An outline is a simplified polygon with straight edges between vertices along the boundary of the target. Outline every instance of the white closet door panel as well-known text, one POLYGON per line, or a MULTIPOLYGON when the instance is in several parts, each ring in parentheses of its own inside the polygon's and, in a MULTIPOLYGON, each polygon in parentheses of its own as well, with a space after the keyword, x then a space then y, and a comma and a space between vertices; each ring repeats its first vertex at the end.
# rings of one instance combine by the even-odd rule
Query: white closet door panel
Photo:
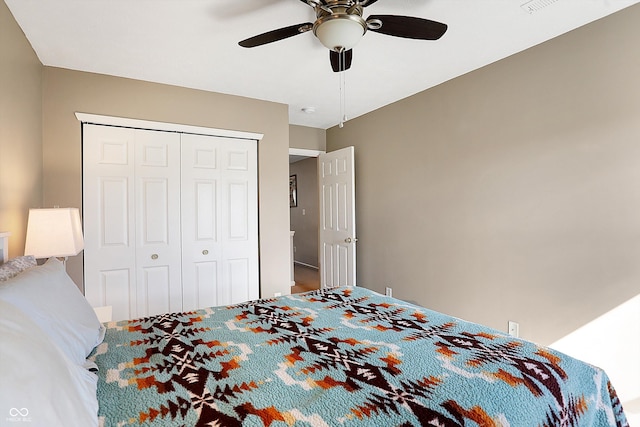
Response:
POLYGON ((218 287, 218 262, 214 261, 209 262, 199 262, 192 264, 195 271, 194 294, 190 295, 192 307, 192 309, 197 308, 208 307, 222 305, 223 303, 218 301, 218 296, 216 291, 218 287))
POLYGON ((99 296, 96 302, 95 306, 112 306, 112 319, 117 320, 128 319, 136 317, 135 296, 135 289, 132 288, 131 271, 129 268, 120 270, 103 270, 99 272, 100 279, 99 283, 100 287, 96 290, 99 296))
POLYGON ((251 297, 258 298, 257 235, 257 142, 197 135, 183 134, 182 139, 182 207, 183 229, 183 280, 185 309, 215 305, 222 305, 245 301, 251 297), (229 260, 244 259, 245 271, 239 275, 237 266, 232 276, 229 260), (205 302, 212 300, 203 296, 215 296, 215 301, 212 305, 205 302), (202 269, 202 265, 210 265, 216 268, 202 269))
POLYGON ((220 147, 211 137, 199 135, 183 134, 181 138, 182 161, 181 168, 182 190, 182 203, 181 207, 183 224, 182 228, 183 298, 185 311, 208 306, 218 305, 217 289, 222 280, 219 260, 221 256, 220 227, 220 193, 219 189, 220 173, 219 163, 220 147))
POLYGON ((142 290, 144 294, 143 302, 144 306, 143 312, 148 316, 165 313, 170 311, 172 294, 171 289, 171 278, 169 270, 170 266, 163 266, 142 268, 143 278, 143 282, 138 285, 142 290))
POLYGON ((232 285, 230 289, 230 301, 226 304, 233 304, 253 299, 251 290, 251 275, 252 277, 251 261, 247 256, 246 258, 230 259, 226 260, 226 264, 228 275, 228 281, 232 285))
POLYGON ((217 212, 218 208, 217 201, 217 181, 214 179, 206 180, 203 179, 194 181, 195 204, 193 212, 195 216, 194 221, 195 229, 193 230, 195 240, 200 241, 217 241, 217 212))
POLYGON ((129 129, 84 124, 83 129, 83 218, 85 242, 84 260, 85 264, 85 295, 93 306, 113 305, 114 309, 114 320, 136 317, 135 269, 135 248, 134 183, 132 179, 135 167, 134 161, 135 133, 129 129))
MULTIPOLYGON (((108 165, 121 165, 125 166, 129 164, 130 155, 129 148, 130 143, 128 139, 120 140, 115 139, 111 140, 108 136, 100 142, 99 156, 99 164, 108 165)), ((123 135, 131 133, 128 129, 123 135)))
POLYGON ((227 150, 226 165, 226 169, 229 171, 249 172, 251 162, 249 158, 251 154, 250 150, 246 149, 238 149, 230 148, 227 150))
POLYGON ((254 266, 250 259, 253 254, 252 239, 253 225, 251 220, 251 212, 249 208, 251 204, 250 189, 250 184, 249 180, 239 181, 235 178, 231 180, 227 180, 224 193, 228 202, 225 206, 224 247, 223 261, 224 271, 224 282, 230 284, 224 295, 227 299, 223 304, 234 304, 259 297, 253 290, 251 278, 257 273, 257 268, 254 272, 254 266))
POLYGON ((140 180, 140 191, 139 195, 140 199, 142 233, 140 242, 142 246, 155 245, 167 245, 169 242, 169 236, 171 232, 171 227, 169 221, 170 211, 170 200, 171 196, 169 190, 170 184, 168 179, 162 178, 158 179, 144 178, 140 180))
POLYGON ((225 227, 226 237, 228 241, 239 241, 246 242, 249 238, 250 227, 249 220, 249 183, 246 181, 228 182, 227 187, 228 203, 226 207, 227 211, 227 218, 228 222, 225 227))
POLYGON ((129 217, 129 179, 126 177, 98 177, 99 185, 99 207, 101 214, 100 229, 101 247, 117 247, 122 248, 129 246, 129 228, 130 224, 129 217))
POLYGON ((181 247, 180 210, 180 138, 179 134, 164 132, 136 130, 136 166, 135 170, 136 192, 136 244, 138 316, 148 316, 162 313, 182 310, 182 295, 180 251, 181 247))
POLYGON ((185 159, 185 164, 193 168, 214 170, 218 168, 218 147, 214 144, 207 144, 207 141, 210 137, 198 135, 182 135, 182 141, 188 140, 190 145, 192 144, 189 157, 185 159))
POLYGON ((232 304, 239 303, 259 297, 258 266, 258 257, 257 172, 257 141, 238 141, 224 145, 222 170, 223 174, 221 189, 224 209, 222 221, 225 226, 224 234, 222 238, 223 248, 222 260, 225 279, 230 283, 228 295, 232 304))

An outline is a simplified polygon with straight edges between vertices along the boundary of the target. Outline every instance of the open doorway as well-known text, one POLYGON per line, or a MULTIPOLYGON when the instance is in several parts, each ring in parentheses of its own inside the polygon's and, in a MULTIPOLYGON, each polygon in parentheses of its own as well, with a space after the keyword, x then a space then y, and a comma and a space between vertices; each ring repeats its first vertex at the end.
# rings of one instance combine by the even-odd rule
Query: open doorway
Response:
POLYGON ((300 149, 289 149, 289 162, 290 182, 293 186, 290 203, 290 220, 292 236, 292 293, 297 293, 320 289, 319 254, 318 255, 319 222, 318 166, 318 157, 323 151, 300 149))

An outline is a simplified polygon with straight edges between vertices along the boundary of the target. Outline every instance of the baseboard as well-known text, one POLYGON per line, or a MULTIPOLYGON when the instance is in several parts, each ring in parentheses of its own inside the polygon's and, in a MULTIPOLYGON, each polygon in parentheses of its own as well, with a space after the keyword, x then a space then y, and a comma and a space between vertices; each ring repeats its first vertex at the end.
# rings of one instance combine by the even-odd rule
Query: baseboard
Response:
POLYGON ((296 261, 294 261, 294 265, 295 264, 309 268, 317 270, 319 270, 319 267, 308 264, 302 262, 296 261))

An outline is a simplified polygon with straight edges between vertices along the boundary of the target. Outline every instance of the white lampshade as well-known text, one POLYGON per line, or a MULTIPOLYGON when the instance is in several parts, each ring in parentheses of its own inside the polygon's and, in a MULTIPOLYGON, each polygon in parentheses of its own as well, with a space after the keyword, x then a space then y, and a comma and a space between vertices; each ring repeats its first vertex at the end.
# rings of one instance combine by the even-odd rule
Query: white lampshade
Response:
POLYGON ((55 208, 51 209, 30 209, 29 214, 25 250, 25 255, 32 255, 36 258, 65 257, 77 255, 84 247, 79 211, 77 208, 55 208))
POLYGON ((314 29, 314 33, 323 45, 329 49, 336 51, 352 49, 360 40, 366 31, 366 25, 360 17, 341 17, 339 18, 329 18, 319 23, 314 29))

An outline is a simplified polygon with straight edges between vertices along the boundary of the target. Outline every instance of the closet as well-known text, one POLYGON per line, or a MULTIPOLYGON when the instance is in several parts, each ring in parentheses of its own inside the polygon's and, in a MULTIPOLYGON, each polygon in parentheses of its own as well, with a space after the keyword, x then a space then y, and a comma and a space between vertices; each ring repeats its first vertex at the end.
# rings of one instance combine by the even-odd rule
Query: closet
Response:
POLYGON ((85 295, 93 306, 113 306, 113 320, 118 320, 241 302, 259 298, 257 179, 257 140, 252 140, 84 123, 83 128, 83 217, 85 237, 84 264, 85 295))

